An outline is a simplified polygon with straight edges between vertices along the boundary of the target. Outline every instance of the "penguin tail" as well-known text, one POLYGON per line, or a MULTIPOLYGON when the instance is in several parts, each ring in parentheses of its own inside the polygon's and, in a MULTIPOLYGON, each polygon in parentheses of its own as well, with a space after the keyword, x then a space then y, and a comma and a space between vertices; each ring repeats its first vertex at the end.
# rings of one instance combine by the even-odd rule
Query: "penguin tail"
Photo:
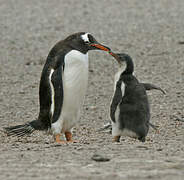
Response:
POLYGON ((112 126, 111 122, 106 123, 108 124, 104 124, 104 126, 98 129, 97 132, 106 131, 110 133, 112 132, 112 126))
POLYGON ((29 135, 34 132, 35 129, 28 123, 27 124, 19 125, 15 126, 7 127, 4 128, 5 132, 8 136, 16 136, 20 137, 22 136, 29 135))
POLYGON ((32 121, 28 123, 21 125, 6 127, 4 128, 4 132, 9 136, 15 136, 20 137, 32 134, 35 130, 41 130, 45 129, 43 125, 41 127, 41 125, 40 121, 36 120, 35 120, 33 121, 32 121))
POLYGON ((111 122, 106 123, 108 124, 103 124, 105 125, 97 130, 98 131, 102 131, 107 129, 112 128, 112 126, 111 122))
POLYGON ((157 126, 149 122, 150 123, 148 123, 150 127, 152 127, 155 131, 159 131, 158 130, 157 126))

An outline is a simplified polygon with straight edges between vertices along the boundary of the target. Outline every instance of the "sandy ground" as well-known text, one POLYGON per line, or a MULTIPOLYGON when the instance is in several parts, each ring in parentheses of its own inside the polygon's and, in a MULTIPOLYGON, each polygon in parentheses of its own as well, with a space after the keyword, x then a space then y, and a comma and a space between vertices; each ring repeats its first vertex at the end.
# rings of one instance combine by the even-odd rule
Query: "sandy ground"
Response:
POLYGON ((6 137, 1 131, 0 136, 0 179, 8 180, 13 179, 39 179, 96 179, 114 180, 119 179, 132 180, 136 179, 167 180, 182 180, 184 176, 184 123, 177 120, 184 118, 184 33, 184 0, 163 0, 158 1, 152 0, 108 0, 82 0, 48 0, 40 1, 34 0, 30 1, 22 0, 17 1, 9 0, 0 0, 0 123, 1 127, 20 124, 37 118, 39 106, 38 101, 38 91, 40 74, 47 55, 52 46, 58 41, 75 32, 84 31, 92 33, 98 41, 107 45, 117 52, 128 52, 135 61, 135 74, 141 81, 155 83, 167 91, 165 96, 157 91, 148 92, 152 115, 151 122, 159 126, 160 134, 150 129, 146 142, 142 143, 136 140, 123 137, 120 143, 112 143, 112 138, 109 133, 96 131, 109 120, 108 111, 113 88, 113 77, 117 67, 115 61, 104 52, 95 51, 90 53, 89 84, 80 122, 74 130, 74 137, 80 143, 64 145, 55 144, 52 137, 45 132, 36 132, 30 137, 20 139, 6 137), (103 162, 97 162, 91 159, 95 153, 107 158, 111 161, 103 162))

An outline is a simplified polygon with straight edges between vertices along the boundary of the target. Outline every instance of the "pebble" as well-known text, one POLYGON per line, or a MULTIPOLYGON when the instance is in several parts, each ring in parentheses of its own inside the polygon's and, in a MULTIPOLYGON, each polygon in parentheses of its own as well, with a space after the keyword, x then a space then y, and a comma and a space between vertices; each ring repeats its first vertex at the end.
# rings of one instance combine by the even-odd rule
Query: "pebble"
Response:
POLYGON ((110 161, 110 158, 103 156, 99 154, 94 154, 91 159, 98 162, 105 162, 110 161))

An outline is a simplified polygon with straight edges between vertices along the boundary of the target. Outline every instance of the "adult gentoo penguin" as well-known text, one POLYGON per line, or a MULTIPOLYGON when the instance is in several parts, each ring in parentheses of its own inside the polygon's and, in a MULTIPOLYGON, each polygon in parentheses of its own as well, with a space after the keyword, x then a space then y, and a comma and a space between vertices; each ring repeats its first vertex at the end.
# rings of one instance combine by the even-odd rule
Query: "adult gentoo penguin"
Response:
POLYGON ((13 135, 22 136, 27 134, 31 134, 35 130, 44 130, 51 129, 55 137, 56 142, 72 142, 72 135, 71 131, 79 119, 80 115, 80 109, 83 103, 87 87, 88 77, 88 50, 98 50, 109 51, 109 48, 97 42, 96 40, 91 34, 83 32, 79 32, 69 36, 65 39, 59 42, 53 47, 49 53, 45 64, 42 71, 39 90, 39 94, 40 110, 39 114, 38 119, 27 123, 23 125, 21 125, 5 128, 8 135, 13 135), (60 138, 61 133, 65 133, 66 141, 61 141, 60 138))
POLYGON ((146 83, 140 83, 137 79, 133 74, 134 70, 134 65, 132 60, 130 56, 126 54, 117 54, 110 52, 111 55, 118 61, 119 65, 119 71, 115 74, 114 93, 110 107, 110 115, 112 123, 112 134, 114 138, 112 141, 119 142, 121 136, 127 136, 137 138, 144 143, 147 133, 148 135, 149 126, 154 126, 150 122, 150 110, 148 98, 146 92, 146 90, 156 89, 160 90, 165 93, 162 89, 152 84, 146 83), (126 64, 126 68, 124 68, 124 64, 126 64))

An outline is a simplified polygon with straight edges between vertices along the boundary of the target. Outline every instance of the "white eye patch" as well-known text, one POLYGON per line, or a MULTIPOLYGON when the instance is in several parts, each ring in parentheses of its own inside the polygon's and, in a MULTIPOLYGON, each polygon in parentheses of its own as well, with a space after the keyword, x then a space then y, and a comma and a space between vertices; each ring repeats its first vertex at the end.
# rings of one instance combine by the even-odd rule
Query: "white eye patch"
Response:
POLYGON ((81 37, 84 41, 85 42, 90 42, 88 36, 89 33, 84 33, 86 34, 81 35, 81 37))

